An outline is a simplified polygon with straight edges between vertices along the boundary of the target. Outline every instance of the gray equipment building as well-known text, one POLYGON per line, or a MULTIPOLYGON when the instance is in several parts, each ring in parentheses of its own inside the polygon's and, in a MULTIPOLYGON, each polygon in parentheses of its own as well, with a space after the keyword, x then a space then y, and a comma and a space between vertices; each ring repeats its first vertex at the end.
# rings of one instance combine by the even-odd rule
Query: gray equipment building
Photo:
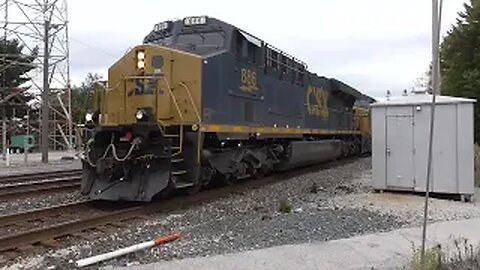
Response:
MULTIPOLYGON (((431 95, 423 93, 392 98, 372 104, 372 137, 373 187, 377 190, 403 190, 421 192, 425 192, 426 188, 427 162, 428 156, 429 124, 431 113, 431 95)), ((432 179, 430 191, 437 193, 458 194, 470 201, 474 192, 474 106, 475 100, 471 99, 443 96, 437 96, 433 150, 432 179)))

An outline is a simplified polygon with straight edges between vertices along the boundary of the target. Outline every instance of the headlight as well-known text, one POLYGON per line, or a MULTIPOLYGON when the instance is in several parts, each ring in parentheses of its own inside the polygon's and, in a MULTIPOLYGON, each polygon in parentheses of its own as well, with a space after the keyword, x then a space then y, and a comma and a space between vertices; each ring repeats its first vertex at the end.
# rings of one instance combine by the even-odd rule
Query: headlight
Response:
POLYGON ((137 54, 137 68, 140 69, 144 69, 145 67, 145 52, 143 51, 138 51, 137 54))
POLYGON ((93 121, 93 113, 88 113, 90 112, 86 113, 85 118, 86 122, 90 122, 93 121))
POLYGON ((145 113, 144 110, 138 110, 135 115, 135 116, 137 120, 141 120, 145 117, 145 113))

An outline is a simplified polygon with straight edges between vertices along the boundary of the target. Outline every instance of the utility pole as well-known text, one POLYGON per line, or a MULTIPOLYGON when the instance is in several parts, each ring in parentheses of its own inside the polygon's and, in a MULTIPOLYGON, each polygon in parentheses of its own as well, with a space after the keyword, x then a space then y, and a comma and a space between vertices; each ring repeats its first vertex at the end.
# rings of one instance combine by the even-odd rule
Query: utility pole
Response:
MULTIPOLYGON (((55 128, 53 130, 51 118, 56 117, 60 120, 56 122, 61 128, 63 133, 71 133, 70 98, 69 46, 68 33, 68 23, 67 0, 0 0, 0 25, 3 29, 6 39, 17 39, 24 47, 24 54, 37 54, 38 56, 33 63, 36 69, 26 74, 29 79, 25 86, 31 94, 38 94, 41 98, 41 111, 38 118, 30 119, 33 129, 32 135, 40 142, 40 148, 42 155, 42 162, 48 162, 48 148, 52 141, 58 141, 58 135, 55 128), (60 94, 65 104, 69 104, 68 113, 63 114, 58 110, 59 106, 57 101, 48 95, 51 93, 60 94)), ((0 123, 2 119, 0 114, 0 123)))
POLYGON ((432 39, 431 43, 432 47, 432 100, 431 107, 429 143, 428 151, 427 170, 426 183, 425 196, 422 231, 421 256, 421 264, 423 268, 425 265, 425 250, 427 234, 428 212, 429 200, 430 186, 432 175, 433 149, 435 115, 436 99, 436 95, 440 93, 439 88, 440 84, 439 77, 439 54, 440 32, 440 26, 443 2, 443 0, 440 0, 440 6, 439 4, 439 0, 432 0, 432 39))
MULTIPOLYGON (((7 103, 6 101, 3 105, 2 122, 2 152, 4 158, 6 156, 7 148, 7 122, 6 115, 7 103)), ((0 92, 1 99, 5 98, 6 88, 6 69, 4 69, 3 72, 3 79, 2 84, 3 88, 1 94, 0 92)), ((5 15, 5 24, 3 28, 4 28, 3 39, 4 44, 6 44, 7 38, 7 33, 6 28, 7 24, 8 12, 5 12, 4 17, 5 15)), ((3 64, 6 65, 6 50, 3 56, 3 64)), ((8 0, 6 0, 5 5, 9 4, 8 0)))
POLYGON ((43 83, 42 100, 42 104, 41 113, 42 111, 41 120, 41 143, 42 163, 48 163, 49 136, 49 88, 49 34, 50 22, 47 15, 45 15, 44 30, 44 41, 43 70, 43 83))

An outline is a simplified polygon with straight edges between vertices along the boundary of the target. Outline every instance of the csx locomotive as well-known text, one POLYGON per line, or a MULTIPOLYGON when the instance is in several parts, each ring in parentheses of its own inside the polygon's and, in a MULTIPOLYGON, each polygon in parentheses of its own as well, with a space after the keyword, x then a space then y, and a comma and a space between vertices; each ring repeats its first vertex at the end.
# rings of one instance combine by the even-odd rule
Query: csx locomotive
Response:
POLYGON ((108 81, 95 112, 86 115, 87 124, 95 128, 94 134, 86 144, 83 162, 82 193, 93 199, 137 201, 149 201, 158 194, 165 194, 181 188, 188 193, 195 193, 215 179, 231 184, 241 179, 262 176, 273 172, 311 164, 369 151, 369 131, 368 110, 354 107, 355 102, 367 103, 372 100, 339 80, 322 77, 309 72, 305 63, 240 29, 215 18, 200 16, 159 23, 144 39, 144 43, 132 49, 109 68, 108 81))

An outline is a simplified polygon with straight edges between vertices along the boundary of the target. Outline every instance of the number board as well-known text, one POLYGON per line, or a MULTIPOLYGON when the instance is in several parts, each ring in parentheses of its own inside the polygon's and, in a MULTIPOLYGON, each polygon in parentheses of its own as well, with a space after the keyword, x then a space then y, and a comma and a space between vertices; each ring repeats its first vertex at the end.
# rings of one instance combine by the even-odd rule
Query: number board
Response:
POLYGON ((307 110, 308 114, 314 116, 318 117, 322 119, 328 119, 329 116, 328 103, 329 92, 322 88, 311 86, 309 86, 307 90, 306 97, 306 102, 307 110))
POLYGON ((240 90, 241 90, 247 93, 254 93, 258 91, 259 89, 257 83, 257 75, 256 71, 249 69, 242 68, 240 73, 241 77, 241 81, 240 90))

